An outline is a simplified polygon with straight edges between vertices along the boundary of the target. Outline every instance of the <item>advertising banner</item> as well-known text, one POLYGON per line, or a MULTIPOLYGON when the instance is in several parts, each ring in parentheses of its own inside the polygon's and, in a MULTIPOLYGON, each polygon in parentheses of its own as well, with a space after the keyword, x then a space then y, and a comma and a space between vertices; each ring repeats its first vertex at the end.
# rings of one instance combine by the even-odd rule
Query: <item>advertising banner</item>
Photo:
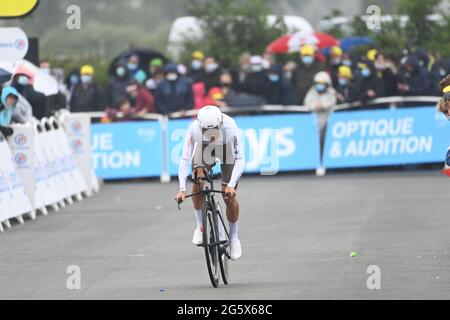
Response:
POLYGON ((145 177, 155 177, 161 174, 162 161, 161 158, 162 143, 160 126, 158 122, 154 121, 143 121, 141 122, 129 122, 106 124, 93 124, 91 127, 91 146, 93 167, 99 178, 106 179, 119 179, 145 177))
POLYGON ((382 110, 339 112, 330 115, 327 130, 324 154, 324 167, 329 168, 340 168, 428 163, 444 162, 446 151, 450 142, 450 123, 443 115, 437 112, 435 107, 419 107, 415 108, 409 108, 382 110))

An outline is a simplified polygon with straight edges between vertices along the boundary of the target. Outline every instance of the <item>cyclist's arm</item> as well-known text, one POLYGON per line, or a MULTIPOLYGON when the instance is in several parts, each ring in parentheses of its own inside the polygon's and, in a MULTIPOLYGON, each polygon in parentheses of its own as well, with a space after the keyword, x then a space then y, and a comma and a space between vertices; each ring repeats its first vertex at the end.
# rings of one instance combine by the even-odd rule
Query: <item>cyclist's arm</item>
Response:
POLYGON ((179 164, 178 176, 179 180, 180 191, 186 191, 187 178, 190 172, 191 161, 193 150, 193 136, 191 126, 187 132, 185 138, 182 155, 179 164))
POLYGON ((230 181, 228 185, 230 187, 235 188, 244 170, 245 165, 243 149, 242 138, 241 132, 236 126, 235 132, 232 143, 233 147, 234 166, 233 169, 230 181))

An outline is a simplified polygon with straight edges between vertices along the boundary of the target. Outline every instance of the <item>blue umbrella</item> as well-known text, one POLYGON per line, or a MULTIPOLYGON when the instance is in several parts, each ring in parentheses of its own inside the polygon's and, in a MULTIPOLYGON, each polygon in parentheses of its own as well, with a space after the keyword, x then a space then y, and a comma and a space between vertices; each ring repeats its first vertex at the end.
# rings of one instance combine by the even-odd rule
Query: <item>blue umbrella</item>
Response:
POLYGON ((352 37, 344 38, 340 40, 340 46, 343 51, 347 51, 356 46, 370 45, 374 43, 373 39, 369 37, 361 37, 355 36, 357 37, 352 37))

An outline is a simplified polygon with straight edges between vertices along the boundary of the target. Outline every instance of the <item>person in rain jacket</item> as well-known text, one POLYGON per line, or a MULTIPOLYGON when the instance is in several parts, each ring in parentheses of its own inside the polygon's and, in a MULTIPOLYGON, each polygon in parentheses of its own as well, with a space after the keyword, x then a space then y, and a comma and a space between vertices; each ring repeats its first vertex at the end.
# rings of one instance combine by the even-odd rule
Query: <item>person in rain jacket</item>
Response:
POLYGON ((19 94, 15 88, 11 86, 3 87, 0 98, 1 102, 0 107, 0 131, 5 137, 9 137, 13 134, 13 130, 10 126, 12 119, 15 107, 17 103, 19 98, 19 94))
POLYGON ((418 58, 414 54, 402 59, 401 66, 399 71, 398 80, 398 90, 401 95, 408 96, 415 96, 428 95, 430 92, 429 74, 427 69, 425 67, 420 65, 418 58))
POLYGON ((47 116, 47 97, 43 94, 35 90, 34 89, 34 75, 32 71, 25 67, 19 67, 14 76, 11 85, 31 104, 33 116, 39 120, 47 116))
POLYGON ((355 72, 355 83, 354 87, 355 91, 355 96, 354 100, 357 101, 363 102, 381 97, 383 96, 384 92, 384 85, 382 80, 378 76, 375 68, 373 63, 370 60, 366 60, 358 63, 355 72))
POLYGON ((324 67, 322 63, 315 57, 316 53, 316 49, 311 45, 305 45, 301 47, 300 52, 301 62, 297 66, 292 79, 299 105, 303 104, 306 95, 308 91, 313 83, 313 79, 316 74, 321 71, 324 71, 324 67))
POLYGON ((332 107, 336 105, 337 101, 337 95, 336 91, 333 87, 331 78, 329 74, 325 71, 321 71, 316 74, 313 79, 313 85, 308 92, 306 96, 304 101, 304 105, 311 108, 316 112, 318 120, 318 126, 320 131, 320 135, 321 147, 323 147, 326 128, 327 121, 330 110, 331 111, 332 107))
POLYGON ((158 86, 156 90, 156 105, 161 114, 166 114, 183 110, 193 109, 194 105, 192 86, 190 82, 185 78, 180 76, 178 72, 177 65, 169 62, 164 68, 165 78, 158 86))
POLYGON ((107 103, 109 107, 118 105, 123 98, 127 96, 126 87, 132 83, 133 78, 127 68, 127 63, 124 61, 119 61, 116 66, 113 77, 109 81, 107 87, 106 93, 107 97, 107 103))
POLYGON ((277 105, 296 105, 296 100, 295 93, 290 81, 285 79, 282 73, 282 69, 280 65, 272 65, 267 72, 267 76, 269 80, 269 86, 265 97, 268 104, 277 105))

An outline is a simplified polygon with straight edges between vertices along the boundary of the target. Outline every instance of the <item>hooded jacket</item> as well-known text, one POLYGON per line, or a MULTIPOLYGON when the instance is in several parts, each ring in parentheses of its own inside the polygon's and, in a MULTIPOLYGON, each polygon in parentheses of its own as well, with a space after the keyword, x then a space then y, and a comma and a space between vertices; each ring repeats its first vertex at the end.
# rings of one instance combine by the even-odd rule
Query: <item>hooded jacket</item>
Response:
POLYGON ((409 96, 413 96, 428 95, 430 92, 430 83, 429 74, 426 68, 420 65, 417 57, 413 55, 407 57, 405 62, 399 71, 399 78, 398 83, 409 85, 410 91, 403 94, 409 96), (404 66, 404 65, 409 64, 412 68, 411 72, 407 71, 404 66))
POLYGON ((169 63, 164 69, 166 75, 173 72, 178 74, 178 78, 174 81, 170 81, 166 79, 159 83, 155 95, 157 107, 161 114, 166 114, 177 111, 193 109, 194 105, 193 91, 191 83, 185 78, 180 76, 177 71, 177 67, 175 64, 169 63))
POLYGON ((14 108, 5 108, 6 104, 7 97, 11 95, 13 95, 17 97, 18 100, 19 96, 19 95, 17 91, 14 87, 8 86, 4 88, 3 89, 1 94, 0 119, 0 126, 9 126, 11 123, 14 111, 14 108))

